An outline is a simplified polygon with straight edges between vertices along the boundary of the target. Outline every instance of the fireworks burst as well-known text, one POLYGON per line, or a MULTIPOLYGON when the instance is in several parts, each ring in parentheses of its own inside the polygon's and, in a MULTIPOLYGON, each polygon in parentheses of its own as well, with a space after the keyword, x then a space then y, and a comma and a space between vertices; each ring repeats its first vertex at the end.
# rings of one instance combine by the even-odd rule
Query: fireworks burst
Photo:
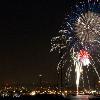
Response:
POLYGON ((99 15, 90 11, 89 11, 86 13, 81 15, 81 18, 80 16, 78 20, 77 20, 75 28, 76 28, 76 33, 80 40, 81 41, 83 42, 81 43, 90 42, 88 43, 94 42, 94 40, 98 38, 100 34, 100 29, 99 31, 100 23, 100 19, 99 15))
POLYGON ((66 66, 66 63, 68 63, 67 54, 68 56, 68 49, 70 53, 72 59, 69 60, 70 65, 71 66, 67 67, 66 76, 66 81, 71 82, 71 73, 72 73, 74 69, 74 71, 76 74, 76 82, 77 92, 79 87, 80 81, 81 79, 84 87, 85 87, 85 81, 87 78, 88 82, 87 80, 89 87, 90 90, 90 82, 88 72, 95 73, 95 74, 98 78, 100 81, 99 73, 97 70, 95 62, 100 62, 99 57, 100 59, 100 53, 98 52, 100 49, 100 2, 97 0, 88 0, 85 2, 80 2, 75 5, 71 10, 71 12, 67 15, 63 24, 61 27, 61 29, 59 32, 61 35, 57 37, 53 37, 51 40, 51 44, 52 46, 51 51, 58 50, 60 54, 61 51, 62 53, 62 49, 65 49, 65 51, 62 56, 60 61, 58 64, 57 69, 58 71, 60 67, 65 66, 66 66), (99 50, 96 50, 97 49, 99 50))

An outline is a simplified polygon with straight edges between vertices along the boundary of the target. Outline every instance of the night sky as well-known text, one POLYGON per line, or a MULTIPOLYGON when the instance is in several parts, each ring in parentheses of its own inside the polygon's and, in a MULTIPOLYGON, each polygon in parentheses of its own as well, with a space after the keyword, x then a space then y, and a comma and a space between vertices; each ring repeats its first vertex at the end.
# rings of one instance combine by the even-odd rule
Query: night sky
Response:
POLYGON ((3 0, 2 3, 0 0, 0 82, 10 80, 22 82, 26 83, 30 83, 37 79, 38 75, 38 74, 42 74, 44 79, 47 80, 52 81, 56 79, 56 68, 58 60, 58 55, 54 54, 56 53, 50 53, 50 39, 54 36, 56 36, 63 21, 65 16, 65 12, 72 3, 71 0, 19 0, 7 1, 3 0))

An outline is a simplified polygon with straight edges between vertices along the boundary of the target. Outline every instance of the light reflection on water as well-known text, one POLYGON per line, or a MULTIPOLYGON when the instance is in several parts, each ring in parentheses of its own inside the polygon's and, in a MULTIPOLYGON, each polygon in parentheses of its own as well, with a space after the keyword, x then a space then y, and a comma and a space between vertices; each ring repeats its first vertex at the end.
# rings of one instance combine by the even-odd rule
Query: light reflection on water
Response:
MULTIPOLYGON (((71 96, 67 99, 74 100, 87 100, 92 99, 97 97, 90 95, 78 95, 76 96, 71 96)), ((100 98, 99 97, 99 99, 100 99, 100 98)))
POLYGON ((71 100, 89 100, 89 95, 79 95, 71 97, 71 100))

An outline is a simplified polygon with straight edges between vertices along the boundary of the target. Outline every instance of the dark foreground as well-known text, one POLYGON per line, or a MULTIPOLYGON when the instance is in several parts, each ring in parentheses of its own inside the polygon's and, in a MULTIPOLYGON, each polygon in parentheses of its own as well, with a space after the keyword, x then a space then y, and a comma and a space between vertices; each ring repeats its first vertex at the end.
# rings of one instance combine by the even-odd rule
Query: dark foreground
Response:
POLYGON ((14 97, 9 96, 11 97, 0 97, 0 100, 100 100, 100 97, 96 97, 92 96, 94 97, 85 98, 84 96, 82 97, 78 97, 78 98, 74 96, 69 96, 65 97, 56 95, 50 95, 44 94, 46 95, 40 95, 32 96, 28 96, 14 97))

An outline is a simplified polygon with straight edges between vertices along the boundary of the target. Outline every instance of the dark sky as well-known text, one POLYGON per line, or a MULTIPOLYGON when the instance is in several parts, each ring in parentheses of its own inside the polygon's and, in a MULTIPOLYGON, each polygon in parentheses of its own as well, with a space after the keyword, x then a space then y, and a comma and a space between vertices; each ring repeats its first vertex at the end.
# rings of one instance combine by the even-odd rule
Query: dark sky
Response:
POLYGON ((39 74, 43 74, 43 78, 47 80, 55 80, 56 78, 56 67, 58 59, 54 53, 50 53, 50 40, 52 36, 56 36, 56 34, 58 31, 64 19, 65 13, 65 9, 70 6, 71 2, 71 0, 15 0, 9 1, 11 0, 6 1, 4 0, 1 2, 0 0, 0 81, 12 80, 22 82, 29 82, 31 83, 38 75, 39 74))

